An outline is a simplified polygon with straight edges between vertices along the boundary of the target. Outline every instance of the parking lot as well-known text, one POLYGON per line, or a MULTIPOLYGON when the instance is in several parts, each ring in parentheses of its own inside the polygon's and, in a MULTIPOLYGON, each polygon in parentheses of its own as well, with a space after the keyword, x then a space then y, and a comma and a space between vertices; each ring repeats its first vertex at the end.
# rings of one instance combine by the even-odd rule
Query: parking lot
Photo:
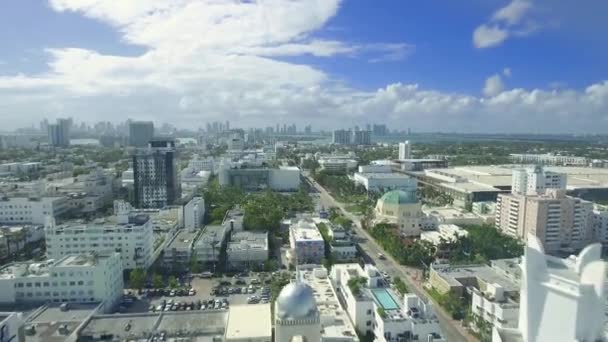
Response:
POLYGON ((124 304, 121 312, 137 313, 154 311, 209 310, 217 310, 228 309, 230 305, 265 303, 270 302, 270 285, 273 274, 261 272, 255 273, 243 274, 239 276, 210 278, 203 278, 195 277, 183 283, 177 289, 144 289, 138 294, 133 293, 124 304))

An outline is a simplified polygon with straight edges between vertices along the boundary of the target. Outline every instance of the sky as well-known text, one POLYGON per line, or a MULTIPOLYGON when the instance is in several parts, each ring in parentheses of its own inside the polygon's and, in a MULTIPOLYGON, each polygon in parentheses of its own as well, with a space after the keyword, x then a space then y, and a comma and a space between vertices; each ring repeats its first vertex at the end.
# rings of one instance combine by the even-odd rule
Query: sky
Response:
POLYGON ((444 132, 605 133, 608 128, 608 34, 608 2, 592 0, 407 0, 222 0, 7 0, 0 3, 0 122, 2 130, 34 125, 45 118, 72 117, 77 121, 123 121, 129 118, 171 123, 177 127, 195 129, 215 120, 230 120, 233 127, 262 127, 283 124, 311 125, 317 130, 385 122, 391 129, 444 132))

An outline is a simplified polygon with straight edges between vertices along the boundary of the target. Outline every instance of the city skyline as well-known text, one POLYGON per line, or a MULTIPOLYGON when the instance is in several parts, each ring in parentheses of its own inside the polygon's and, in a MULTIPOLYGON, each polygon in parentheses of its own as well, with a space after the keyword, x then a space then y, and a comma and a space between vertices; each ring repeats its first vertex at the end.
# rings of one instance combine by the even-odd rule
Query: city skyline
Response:
POLYGON ((569 0, 556 4, 547 0, 477 1, 455 4, 433 2, 384 2, 376 6, 354 1, 300 1, 222 2, 180 1, 167 5, 151 2, 127 3, 107 1, 52 0, 48 2, 20 2, 3 5, 0 36, 7 43, 0 47, 0 99, 4 130, 34 125, 45 118, 73 117, 78 121, 118 121, 126 119, 170 122, 179 128, 203 127, 204 122, 229 120, 239 127, 265 127, 280 123, 332 128, 351 127, 369 122, 382 122, 397 130, 472 132, 600 133, 607 128, 605 113, 608 108, 607 51, 602 36, 607 24, 600 19, 608 5, 597 2, 582 5, 569 0))

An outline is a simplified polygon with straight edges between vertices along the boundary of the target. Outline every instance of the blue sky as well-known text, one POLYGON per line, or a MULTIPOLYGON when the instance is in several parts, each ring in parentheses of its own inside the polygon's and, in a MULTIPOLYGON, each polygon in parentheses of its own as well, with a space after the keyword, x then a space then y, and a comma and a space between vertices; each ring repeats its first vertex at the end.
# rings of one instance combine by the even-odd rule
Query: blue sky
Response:
POLYGON ((263 126, 277 122, 311 123, 318 127, 336 127, 382 121, 401 129, 467 131, 595 132, 608 128, 608 63, 607 24, 603 18, 608 6, 600 1, 494 0, 439 1, 275 0, 253 2, 178 0, 172 2, 138 1, 118 2, 111 0, 21 0, 3 2, 0 6, 0 108, 0 116, 9 119, 7 128, 31 124, 47 117, 73 116, 77 120, 122 120, 126 117, 168 121, 184 127, 202 126, 205 121, 228 117, 246 126, 263 126))

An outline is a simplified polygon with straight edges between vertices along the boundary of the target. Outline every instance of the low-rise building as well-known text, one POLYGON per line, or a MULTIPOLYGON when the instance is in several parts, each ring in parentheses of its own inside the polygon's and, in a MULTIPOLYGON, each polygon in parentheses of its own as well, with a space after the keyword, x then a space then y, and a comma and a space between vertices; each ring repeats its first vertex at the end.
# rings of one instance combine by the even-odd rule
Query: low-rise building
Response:
POLYGON ((355 342, 359 341, 355 327, 345 311, 341 306, 338 295, 328 278, 327 270, 322 267, 309 265, 300 269, 296 281, 289 284, 284 287, 275 302, 274 318, 275 328, 275 341, 280 342, 294 341, 298 338, 305 341, 330 341, 355 342))
POLYGON ((439 224, 436 230, 430 231, 425 231, 421 232, 420 239, 431 242, 433 245, 437 246, 445 242, 455 241, 460 237, 466 237, 468 234, 468 232, 462 228, 456 225, 452 224, 439 224))
POLYGON ((334 174, 343 174, 351 170, 353 170, 357 167, 358 163, 355 159, 346 159, 327 157, 323 157, 317 160, 319 164, 321 170, 334 174))
POLYGON ((269 189, 280 191, 295 191, 299 189, 300 183, 300 169, 296 167, 282 166, 278 168, 256 167, 246 167, 231 164, 227 165, 223 164, 220 168, 219 173, 219 181, 221 186, 236 186, 245 190, 251 191, 269 189))
POLYGON ((194 244, 199 234, 199 230, 184 230, 179 231, 164 248, 162 262, 162 266, 166 269, 172 270, 174 272, 188 270, 190 266, 194 244))
POLYGON ((208 269, 215 270, 221 254, 225 250, 227 243, 227 238, 229 231, 225 226, 219 225, 209 225, 204 228, 199 238, 195 243, 193 247, 199 262, 204 269, 208 269))
POLYGON ((182 225, 185 229, 196 229, 202 226, 205 213, 205 203, 203 197, 194 197, 187 203, 183 206, 180 212, 181 219, 182 225))
POLYGON ((224 341, 229 342, 272 342, 272 333, 271 308, 270 304, 259 304, 257 305, 232 305, 228 313, 227 326, 224 341))
POLYGON ((402 339, 407 340, 417 336, 419 341, 446 341, 442 334, 438 321, 431 303, 426 303, 413 294, 398 295, 391 289, 382 287, 383 281, 381 276, 375 267, 368 265, 362 267, 358 264, 337 264, 332 267, 330 278, 337 295, 344 304, 346 311, 358 330, 362 333, 373 333, 376 341, 388 342, 402 339))
POLYGON ((0 259, 19 252, 24 249, 26 245, 44 240, 44 226, 40 225, 21 225, 17 226, 0 226, 0 259))
POLYGON ((49 259, 45 261, 36 263, 11 263, 0 268, 0 285, 3 290, 0 294, 0 303, 12 304, 16 303, 73 302, 80 303, 103 302, 108 309, 116 305, 122 296, 123 288, 123 268, 119 253, 113 253, 106 255, 91 254, 83 255, 70 255, 57 259, 49 259))
POLYGON ((6 196, 0 197, 0 224, 28 224, 41 225, 45 224, 46 216, 51 216, 56 218, 66 213, 70 210, 68 197, 64 196, 52 196, 34 197, 23 194, 23 195, 6 196))
POLYGON ((429 281, 432 287, 440 293, 450 292, 460 297, 467 296, 471 298, 471 310, 474 315, 492 325, 499 327, 516 327, 519 313, 519 284, 515 281, 517 271, 513 269, 508 277, 506 272, 510 272, 504 266, 510 264, 512 268, 518 268, 517 261, 513 259, 501 259, 491 265, 460 265, 456 266, 445 264, 432 264, 429 281))
POLYGON ((405 174, 387 172, 377 173, 360 173, 358 172, 354 174, 354 182, 363 186, 370 192, 383 192, 391 190, 408 190, 412 188, 416 189, 416 181, 405 174))
POLYGON ((407 191, 401 190, 394 190, 386 193, 378 200, 375 209, 375 223, 386 223, 396 225, 399 229, 402 236, 415 236, 419 235, 423 225, 424 217, 421 207, 421 203, 417 200, 415 188, 411 188, 407 191))
POLYGON ((80 220, 70 221, 57 225, 54 219, 50 218, 45 225, 47 257, 51 259, 59 259, 66 255, 95 253, 102 254, 114 252, 120 253, 124 270, 138 268, 146 269, 153 263, 154 229, 150 215, 142 214, 132 214, 127 211, 118 210, 117 215, 101 219, 97 219, 92 222, 85 222, 80 220))
POLYGON ((423 229, 428 230, 432 230, 437 229, 438 226, 442 224, 467 225, 482 225, 486 223, 494 223, 493 216, 484 216, 469 212, 459 208, 451 207, 428 207, 424 206, 422 210, 426 217, 423 223, 423 229))
POLYGON ((253 267, 261 267, 267 261, 269 256, 268 233, 266 232, 257 232, 241 231, 239 232, 233 232, 226 249, 227 265, 229 269, 250 269, 253 267))
POLYGON ((322 235, 315 223, 312 220, 302 219, 296 223, 291 225, 289 229, 290 249, 288 256, 292 264, 320 264, 325 255, 325 242, 322 235))

